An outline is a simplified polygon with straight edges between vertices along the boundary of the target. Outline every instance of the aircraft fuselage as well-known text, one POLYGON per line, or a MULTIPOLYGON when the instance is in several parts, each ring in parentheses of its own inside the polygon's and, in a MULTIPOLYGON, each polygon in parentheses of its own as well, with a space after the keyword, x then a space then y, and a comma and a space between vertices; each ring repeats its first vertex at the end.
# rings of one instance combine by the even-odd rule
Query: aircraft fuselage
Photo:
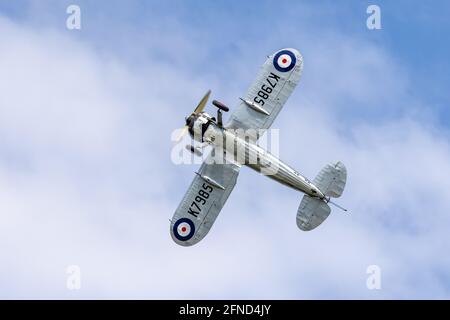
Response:
MULTIPOLYGON (((211 121, 206 129, 196 140, 201 140, 216 147, 224 152, 226 160, 241 165, 245 165, 264 175, 280 183, 314 197, 325 198, 323 194, 314 184, 301 174, 266 150, 262 148, 250 139, 246 139, 238 135, 232 130, 224 128, 220 128, 215 122, 211 121)), ((194 139, 198 136, 194 134, 194 139)), ((223 159, 221 156, 217 158, 223 159)))

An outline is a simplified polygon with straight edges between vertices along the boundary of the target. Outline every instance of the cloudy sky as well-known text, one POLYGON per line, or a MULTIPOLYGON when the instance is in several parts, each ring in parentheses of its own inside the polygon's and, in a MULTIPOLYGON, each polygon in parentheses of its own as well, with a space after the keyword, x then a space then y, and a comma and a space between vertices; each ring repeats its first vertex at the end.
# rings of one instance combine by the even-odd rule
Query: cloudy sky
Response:
POLYGON ((394 1, 244 1, 49 1, 0 1, 0 298, 151 298, 336 299, 450 298, 450 177, 449 46, 443 37, 450 32, 447 1, 394 1), (233 109, 268 55, 284 47, 295 47, 305 56, 302 79, 273 126, 280 129, 280 158, 312 179, 328 161, 342 160, 349 172, 347 187, 339 203, 349 208, 349 215, 334 209, 328 221, 312 232, 300 232, 294 219, 302 195, 243 167, 237 185, 209 235, 195 247, 185 248, 174 244, 169 233, 169 221, 199 165, 174 165, 171 161, 171 132, 180 126, 207 89, 233 109), (382 30, 367 30, 367 5, 376 3, 381 9, 382 30), (81 30, 66 29, 67 7, 76 3, 81 9, 81 30), (69 291, 67 266, 77 266, 81 272, 81 289, 69 291), (367 269, 376 264, 381 272, 381 289, 369 290, 367 269))

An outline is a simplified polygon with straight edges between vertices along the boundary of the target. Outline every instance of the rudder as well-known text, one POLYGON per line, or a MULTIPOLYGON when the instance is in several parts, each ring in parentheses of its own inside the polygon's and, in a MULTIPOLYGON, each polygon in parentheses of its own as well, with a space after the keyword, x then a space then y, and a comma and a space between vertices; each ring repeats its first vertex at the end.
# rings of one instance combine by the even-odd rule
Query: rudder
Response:
POLYGON ((345 187, 346 183, 347 175, 347 171, 345 165, 339 161, 334 164, 329 164, 324 167, 315 178, 313 182, 322 192, 325 196, 330 197, 337 198, 341 196, 345 187))
POLYGON ((313 184, 324 194, 325 198, 321 199, 307 195, 303 197, 297 212, 297 226, 304 231, 309 231, 314 229, 324 222, 330 214, 331 210, 328 204, 330 201, 330 197, 336 198, 341 196, 345 187, 347 176, 347 172, 346 168, 342 162, 339 161, 334 164, 329 164, 325 166, 313 180, 313 184))
POLYGON ((298 209, 297 216, 297 225, 301 230, 305 231, 309 231, 314 229, 322 223, 330 214, 331 210, 327 203, 319 198, 315 198, 305 195, 302 200, 298 209))

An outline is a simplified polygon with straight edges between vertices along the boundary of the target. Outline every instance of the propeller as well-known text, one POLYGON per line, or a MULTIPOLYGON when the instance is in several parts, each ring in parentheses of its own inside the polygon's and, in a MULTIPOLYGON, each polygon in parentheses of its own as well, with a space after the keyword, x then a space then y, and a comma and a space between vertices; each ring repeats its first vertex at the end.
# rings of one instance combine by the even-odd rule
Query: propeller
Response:
POLYGON ((208 91, 199 103, 197 107, 195 108, 194 113, 195 114, 197 114, 203 111, 204 107, 205 107, 211 93, 211 90, 208 90, 208 91))
MULTIPOLYGON (((196 115, 201 112, 202 112, 205 107, 211 93, 211 90, 208 90, 208 91, 203 98, 202 98, 197 106, 191 115, 196 115)), ((181 141, 181 140, 185 135, 188 131, 189 127, 188 119, 190 118, 187 118, 186 120, 186 124, 182 129, 181 127, 180 133, 176 140, 174 141, 177 143, 181 141)))

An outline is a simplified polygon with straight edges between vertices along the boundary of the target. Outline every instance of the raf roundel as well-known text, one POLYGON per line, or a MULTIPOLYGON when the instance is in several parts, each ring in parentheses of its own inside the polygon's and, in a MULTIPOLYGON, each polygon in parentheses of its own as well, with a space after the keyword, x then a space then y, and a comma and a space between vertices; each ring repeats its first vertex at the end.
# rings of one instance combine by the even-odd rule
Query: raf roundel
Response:
POLYGON ((190 219, 186 218, 182 218, 175 222, 175 223, 173 227, 173 232, 176 238, 181 241, 186 241, 190 239, 191 239, 195 232, 195 228, 194 224, 190 219))
POLYGON ((273 60, 273 64, 276 69, 277 70, 281 72, 287 72, 293 69, 296 63, 296 57, 294 53, 288 50, 282 50, 275 55, 273 60))

